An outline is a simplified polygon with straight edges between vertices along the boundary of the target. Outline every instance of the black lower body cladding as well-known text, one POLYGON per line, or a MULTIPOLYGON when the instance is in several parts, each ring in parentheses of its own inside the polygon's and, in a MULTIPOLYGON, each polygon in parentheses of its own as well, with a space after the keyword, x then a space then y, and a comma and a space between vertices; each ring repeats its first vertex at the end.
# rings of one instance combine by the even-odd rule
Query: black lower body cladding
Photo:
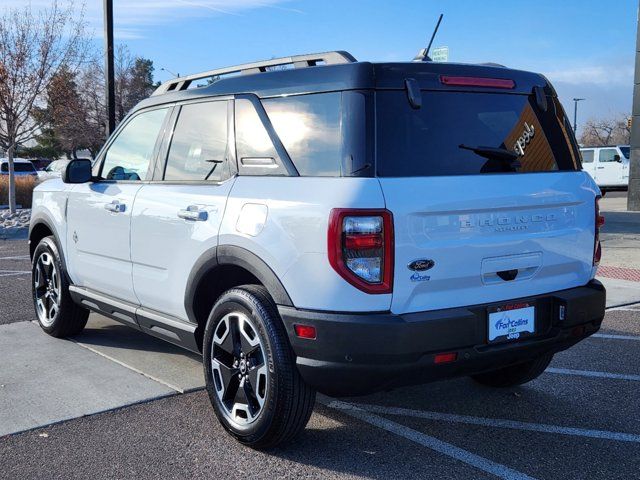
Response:
POLYGON ((419 384, 452 377, 476 374, 527 361, 545 354, 564 350, 597 331, 604 317, 606 292, 601 283, 595 280, 584 286, 530 297, 482 305, 400 315, 388 313, 333 313, 301 310, 290 307, 278 307, 297 358, 297 366, 305 381, 320 392, 335 396, 361 395, 405 385, 419 384), (487 340, 487 311, 494 305, 524 302, 536 305, 536 336, 501 344, 489 344, 487 340), (315 340, 296 337, 294 324, 310 325, 316 328, 317 335, 315 340), (435 364, 435 355, 444 352, 456 353, 456 360, 449 363, 435 364))

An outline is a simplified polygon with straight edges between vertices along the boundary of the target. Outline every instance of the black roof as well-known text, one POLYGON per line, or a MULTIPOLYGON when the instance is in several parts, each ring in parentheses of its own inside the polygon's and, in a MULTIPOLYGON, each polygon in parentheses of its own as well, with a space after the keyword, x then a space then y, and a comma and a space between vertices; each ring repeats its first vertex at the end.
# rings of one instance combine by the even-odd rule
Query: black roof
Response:
MULTIPOLYGON (((406 78, 412 78, 418 81, 421 89, 450 90, 458 90, 462 88, 441 84, 440 75, 479 77, 514 80, 515 84, 513 89, 501 90, 502 93, 531 93, 534 86, 543 87, 550 94, 555 95, 554 90, 543 75, 492 65, 420 62, 376 63, 354 61, 350 63, 312 66, 305 68, 295 68, 229 76, 222 76, 210 85, 178 91, 171 91, 153 95, 136 106, 135 110, 156 105, 206 97, 221 96, 246 93, 254 94, 261 98, 289 95, 349 90, 374 89, 404 89, 406 78)), ((495 88, 471 87, 462 87, 466 90, 496 92, 495 88)), ((166 90, 164 85, 157 90, 166 90)))

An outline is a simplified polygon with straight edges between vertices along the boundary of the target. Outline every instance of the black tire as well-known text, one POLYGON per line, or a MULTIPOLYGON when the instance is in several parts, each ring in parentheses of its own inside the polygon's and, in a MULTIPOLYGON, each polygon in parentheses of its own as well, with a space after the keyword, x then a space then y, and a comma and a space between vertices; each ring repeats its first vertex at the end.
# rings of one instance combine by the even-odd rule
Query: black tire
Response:
POLYGON ((506 367, 501 369, 475 375, 471 377, 477 382, 486 386, 503 388, 521 385, 533 380, 542 374, 548 366, 553 358, 553 354, 546 354, 533 360, 527 362, 506 367))
POLYGON ((72 299, 69 292, 69 284, 65 268, 54 237, 50 236, 42 239, 34 251, 32 263, 32 296, 38 322, 43 330, 53 337, 62 338, 78 334, 83 330, 87 322, 89 311, 75 303, 72 299))
POLYGON ((311 415, 315 401, 315 391, 305 384, 296 367, 294 355, 289 343, 285 329, 272 298, 262 286, 246 285, 226 291, 213 307, 205 329, 203 343, 203 359, 206 387, 214 410, 221 424, 239 442, 256 449, 266 449, 289 442, 304 429, 311 415), (249 341, 258 342, 248 346, 249 341))

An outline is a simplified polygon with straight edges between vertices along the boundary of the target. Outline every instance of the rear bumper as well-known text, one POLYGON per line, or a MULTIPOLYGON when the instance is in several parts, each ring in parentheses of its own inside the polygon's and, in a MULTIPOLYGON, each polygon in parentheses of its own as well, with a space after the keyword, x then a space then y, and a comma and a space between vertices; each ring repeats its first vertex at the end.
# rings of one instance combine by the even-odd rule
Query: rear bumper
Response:
POLYGON ((297 366, 305 381, 322 393, 335 396, 360 395, 405 385, 418 384, 441 379, 478 373, 525 361, 545 353, 564 350, 597 331, 604 317, 606 292, 602 284, 595 279, 585 286, 542 295, 474 306, 398 315, 389 313, 351 314, 310 311, 286 307, 278 307, 297 359, 297 366), (536 303, 536 336, 509 343, 487 345, 487 309, 491 306, 514 302, 536 303), (314 340, 298 338, 293 331, 296 323, 315 326, 318 337, 314 340), (445 364, 434 364, 435 353, 457 352, 457 361, 445 364))

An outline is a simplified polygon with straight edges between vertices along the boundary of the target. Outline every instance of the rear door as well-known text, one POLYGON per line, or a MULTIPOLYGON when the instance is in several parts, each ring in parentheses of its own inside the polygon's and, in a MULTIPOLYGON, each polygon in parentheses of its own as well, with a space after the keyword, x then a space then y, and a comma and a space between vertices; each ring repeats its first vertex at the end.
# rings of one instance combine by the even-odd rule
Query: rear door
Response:
POLYGON ((534 95, 454 91, 423 91, 421 109, 411 108, 405 92, 377 92, 377 171, 388 209, 393 213, 395 233, 395 262, 392 312, 402 313, 494 302, 550 292, 586 284, 591 277, 594 240, 594 186, 588 174, 580 171, 578 153, 562 108, 554 97, 546 97, 547 109, 543 110, 534 95))
POLYGON ((598 155, 596 179, 599 186, 617 186, 622 184, 622 158, 618 151, 618 149, 614 147, 608 148, 599 148, 598 155))
POLYGON ((142 307, 164 313, 182 320, 187 320, 184 298, 188 277, 200 256, 217 245, 219 228, 235 173, 232 136, 229 128, 232 111, 232 101, 218 100, 185 104, 176 108, 177 123, 165 140, 160 166, 152 182, 143 186, 137 194, 133 211, 131 241, 134 289, 142 307))

